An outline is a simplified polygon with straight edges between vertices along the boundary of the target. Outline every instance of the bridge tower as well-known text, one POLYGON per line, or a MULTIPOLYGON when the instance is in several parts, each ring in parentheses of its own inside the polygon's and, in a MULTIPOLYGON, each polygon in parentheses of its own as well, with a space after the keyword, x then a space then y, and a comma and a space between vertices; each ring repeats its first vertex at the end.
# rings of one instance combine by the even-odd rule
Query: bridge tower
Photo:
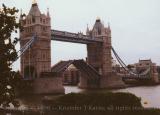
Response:
POLYGON ((87 30, 86 34, 90 36, 94 39, 95 38, 103 39, 103 43, 95 43, 87 44, 88 57, 87 59, 88 63, 94 67, 98 72, 99 70, 99 73, 105 76, 109 74, 108 73, 112 72, 112 69, 111 64, 112 66, 111 59, 112 59, 111 54, 111 32, 110 27, 104 27, 104 25, 99 18, 97 18, 92 30, 90 31, 88 27, 87 30))
POLYGON ((86 35, 90 36, 92 39, 97 38, 102 39, 103 41, 103 43, 93 43, 87 44, 87 53, 88 51, 87 58, 87 62, 91 65, 102 75, 99 82, 100 82, 100 88, 119 87, 124 86, 124 84, 121 79, 121 78, 116 77, 116 75, 113 75, 112 70, 112 59, 111 50, 112 46, 111 39, 111 32, 110 25, 107 26, 109 27, 105 27, 103 23, 101 22, 100 18, 97 18, 92 30, 89 30, 88 26, 87 28, 86 35))
POLYGON ((22 55, 21 60, 21 72, 24 78, 28 79, 29 78, 34 78, 39 77, 41 72, 50 72, 51 70, 51 48, 51 25, 49 12, 48 10, 46 15, 41 13, 36 2, 33 2, 30 10, 28 15, 25 18, 25 19, 20 18, 20 22, 23 27, 24 27, 24 31, 20 32, 20 45, 21 49, 35 34, 36 36, 36 40, 32 46, 22 55))
POLYGON ((31 94, 29 93, 38 94, 52 94, 56 93, 56 94, 60 93, 64 93, 64 88, 62 84, 62 78, 60 77, 52 77, 54 76, 52 72, 51 71, 51 21, 50 23, 51 19, 49 13, 49 11, 47 11, 47 14, 42 14, 39 9, 37 4, 35 0, 32 4, 31 8, 28 15, 27 15, 23 20, 21 16, 20 21, 21 25, 24 27, 24 31, 20 32, 20 45, 21 49, 33 36, 36 36, 36 39, 32 45, 21 57, 21 72, 24 78, 25 79, 29 80, 33 78, 37 78, 30 82, 32 87, 31 92, 28 93, 31 94))

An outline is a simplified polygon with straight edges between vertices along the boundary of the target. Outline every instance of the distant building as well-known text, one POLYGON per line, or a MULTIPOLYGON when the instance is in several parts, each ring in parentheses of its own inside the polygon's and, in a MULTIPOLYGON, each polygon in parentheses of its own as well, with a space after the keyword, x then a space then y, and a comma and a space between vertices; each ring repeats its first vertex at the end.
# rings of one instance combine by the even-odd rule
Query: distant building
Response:
POLYGON ((139 60, 139 62, 134 64, 135 67, 138 73, 139 72, 146 70, 147 68, 156 66, 157 65, 150 60, 152 59, 147 59, 149 60, 139 60))
MULTIPOLYGON (((127 66, 128 69, 134 72, 139 73, 143 72, 144 71, 150 67, 157 69, 160 71, 159 67, 160 69, 160 67, 156 66, 156 63, 153 63, 151 59, 147 59, 145 60, 139 60, 139 62, 138 63, 130 64, 127 66)), ((112 59, 112 66, 113 72, 122 73, 124 74, 128 72, 124 69, 124 68, 117 64, 116 65, 116 61, 112 59)))

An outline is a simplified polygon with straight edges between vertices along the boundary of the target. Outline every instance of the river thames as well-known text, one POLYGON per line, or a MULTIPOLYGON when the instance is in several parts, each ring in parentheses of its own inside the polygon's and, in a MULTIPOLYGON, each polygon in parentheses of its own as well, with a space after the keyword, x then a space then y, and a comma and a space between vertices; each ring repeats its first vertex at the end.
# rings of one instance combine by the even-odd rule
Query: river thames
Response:
MULTIPOLYGON (((136 96, 141 98, 141 101, 144 107, 149 107, 160 108, 160 85, 156 85, 158 86, 145 86, 131 87, 123 89, 111 90, 108 91, 117 92, 128 92, 136 95, 136 96)), ((91 90, 79 89, 78 87, 74 86, 65 86, 65 94, 71 93, 72 92, 77 93, 82 92, 80 93, 87 92, 106 92, 109 90, 91 90)))
MULTIPOLYGON (((81 89, 76 86, 64 86, 65 90, 65 94, 72 93, 102 93, 111 91, 112 92, 128 92, 134 94, 138 97, 141 98, 141 102, 143 106, 147 108, 147 107, 152 108, 160 108, 160 85, 156 85, 158 86, 145 86, 131 87, 123 89, 109 90, 104 89, 102 90, 98 90, 100 89, 95 90, 81 89)), ((19 107, 22 109, 36 107, 40 107, 44 104, 42 104, 42 100, 46 98, 49 99, 54 99, 60 95, 50 95, 46 96, 38 95, 40 96, 34 95, 28 95, 30 96, 20 97, 22 98, 18 99, 19 101, 21 106, 19 107)))

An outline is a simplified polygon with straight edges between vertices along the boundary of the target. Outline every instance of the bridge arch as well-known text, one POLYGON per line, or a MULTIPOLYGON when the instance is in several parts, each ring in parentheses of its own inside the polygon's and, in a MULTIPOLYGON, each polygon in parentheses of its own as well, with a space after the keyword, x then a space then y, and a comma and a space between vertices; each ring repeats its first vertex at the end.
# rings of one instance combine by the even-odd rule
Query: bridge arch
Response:
POLYGON ((51 70, 52 72, 57 73, 62 75, 68 67, 72 64, 81 72, 80 81, 78 86, 82 88, 98 88, 100 83, 100 79, 101 75, 95 70, 95 68, 88 64, 83 60, 70 60, 68 61, 61 61, 52 67, 51 70))

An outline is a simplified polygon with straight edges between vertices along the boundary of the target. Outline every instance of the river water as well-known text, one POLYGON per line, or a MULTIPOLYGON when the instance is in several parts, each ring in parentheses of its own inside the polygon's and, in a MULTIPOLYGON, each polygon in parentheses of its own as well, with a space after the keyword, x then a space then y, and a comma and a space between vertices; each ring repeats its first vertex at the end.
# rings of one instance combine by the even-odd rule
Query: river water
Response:
MULTIPOLYGON (((111 91, 112 92, 128 92, 136 95, 136 96, 141 98, 141 102, 144 107, 160 108, 160 85, 156 85, 158 86, 145 86, 131 87, 123 89, 111 90, 105 90, 107 89, 100 90, 96 89, 98 90, 93 90, 81 89, 75 86, 64 86, 65 90, 65 94, 72 93, 70 92, 77 93, 87 93, 92 92, 90 93, 94 92, 98 93, 111 91)), ((42 101, 44 98, 48 98, 53 99, 58 96, 60 95, 53 95, 45 96, 39 95, 41 96, 33 95, 31 96, 27 96, 19 99, 21 107, 20 105, 21 110, 22 109, 25 109, 34 107, 38 107, 42 106, 42 101)))
MULTIPOLYGON (((160 85, 156 85, 158 86, 144 86, 134 87, 124 88, 126 89, 111 90, 109 91, 116 92, 128 92, 136 95, 136 96, 141 98, 141 101, 144 107, 149 107, 160 108, 160 85)), ((81 92, 106 92, 109 90, 91 90, 79 89, 78 87, 74 86, 65 86, 65 94, 71 93, 72 92, 76 93, 81 92)))

